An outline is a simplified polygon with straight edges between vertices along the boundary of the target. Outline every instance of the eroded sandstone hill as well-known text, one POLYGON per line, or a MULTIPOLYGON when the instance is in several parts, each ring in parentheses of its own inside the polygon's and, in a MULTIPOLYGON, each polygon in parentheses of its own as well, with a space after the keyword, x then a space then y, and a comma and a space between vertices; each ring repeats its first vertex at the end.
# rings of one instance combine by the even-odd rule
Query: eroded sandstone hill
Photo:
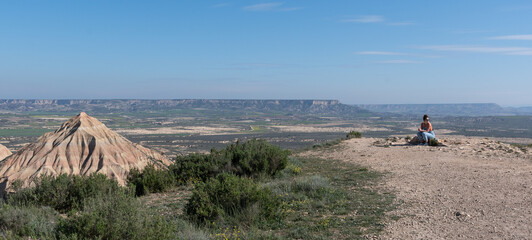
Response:
POLYGON ((170 161, 159 153, 132 142, 111 130, 98 120, 83 112, 64 123, 56 131, 44 134, 35 142, 25 146, 9 157, 0 162, 0 181, 8 187, 13 180, 20 179, 26 187, 33 179, 44 174, 56 176, 63 173, 70 174, 89 175, 95 172, 102 173, 116 180, 122 185, 126 183, 128 171, 132 168, 142 169, 150 163, 160 167, 169 165, 170 161))
POLYGON ((0 144, 0 160, 1 160, 11 155, 12 153, 8 148, 0 144))

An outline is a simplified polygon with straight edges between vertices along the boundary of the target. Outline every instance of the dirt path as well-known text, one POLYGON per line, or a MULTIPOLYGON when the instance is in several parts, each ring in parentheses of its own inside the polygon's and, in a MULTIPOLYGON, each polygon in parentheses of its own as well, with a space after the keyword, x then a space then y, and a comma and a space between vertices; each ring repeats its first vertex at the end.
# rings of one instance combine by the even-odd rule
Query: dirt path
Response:
POLYGON ((385 233, 379 238, 386 239, 532 239, 532 154, 523 151, 518 148, 492 140, 477 138, 460 139, 445 138, 447 147, 406 146, 403 140, 384 140, 364 138, 345 141, 335 151, 308 152, 303 154, 344 160, 364 165, 379 171, 389 172, 385 180, 385 188, 395 191, 399 200, 404 201, 400 208, 392 213, 403 217, 397 221, 391 220, 387 223, 385 233))

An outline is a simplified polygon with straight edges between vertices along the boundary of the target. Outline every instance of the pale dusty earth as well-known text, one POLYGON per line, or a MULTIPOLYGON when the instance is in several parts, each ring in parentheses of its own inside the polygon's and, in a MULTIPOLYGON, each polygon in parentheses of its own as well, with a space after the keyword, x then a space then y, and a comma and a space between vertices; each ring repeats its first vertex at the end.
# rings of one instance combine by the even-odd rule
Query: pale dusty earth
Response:
POLYGON ((188 127, 174 127, 152 128, 122 129, 115 130, 117 133, 134 135, 153 134, 191 134, 214 135, 218 135, 229 134, 242 131, 242 129, 226 127, 197 126, 192 126, 188 127))
POLYGON ((277 126, 270 126, 269 128, 277 130, 281 132, 304 132, 308 133, 317 132, 342 132, 344 133, 352 131, 366 132, 367 131, 386 131, 390 129, 379 127, 374 127, 362 126, 354 128, 352 127, 329 127, 325 125, 312 126, 306 125, 308 126, 298 125, 279 125, 277 126))
MULTIPOLYGON (((116 132, 123 134, 135 135, 152 134, 190 134, 213 135, 222 135, 238 133, 255 130, 253 125, 243 128, 222 126, 220 125, 212 125, 210 126, 199 126, 177 127, 142 128, 128 129, 117 129, 116 132)), ((331 124, 318 124, 314 125, 282 125, 262 126, 264 128, 279 132, 292 132, 311 133, 334 132, 340 132, 345 133, 351 131, 367 132, 368 131, 386 131, 390 129, 379 127, 380 128, 362 125, 355 127, 340 127, 328 126, 331 124)))
POLYGON ((375 170, 386 172, 382 185, 375 188, 395 192, 399 207, 388 214, 392 216, 401 216, 399 220, 386 219, 385 232, 377 236, 368 236, 369 238, 386 239, 532 239, 532 153, 532 147, 524 151, 516 147, 499 142, 495 139, 463 137, 439 137, 445 146, 434 147, 408 145, 403 138, 378 139, 372 138, 353 139, 345 141, 337 148, 333 150, 314 151, 302 153, 302 155, 336 159, 363 165, 375 170))

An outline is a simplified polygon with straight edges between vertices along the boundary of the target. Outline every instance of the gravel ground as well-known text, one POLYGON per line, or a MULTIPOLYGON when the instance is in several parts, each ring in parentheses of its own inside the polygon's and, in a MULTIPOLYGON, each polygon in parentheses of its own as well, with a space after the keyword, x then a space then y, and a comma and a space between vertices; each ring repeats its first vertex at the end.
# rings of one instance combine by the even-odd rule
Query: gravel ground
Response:
POLYGON ((389 214, 402 216, 399 220, 388 220, 384 233, 376 238, 383 239, 532 239, 532 154, 528 151, 499 142, 495 139, 480 138, 444 137, 442 141, 446 146, 435 147, 407 145, 403 139, 378 139, 372 138, 352 139, 344 142, 337 148, 320 151, 303 152, 302 155, 339 159, 364 165, 379 171, 389 172, 385 178, 383 187, 396 193, 398 200, 403 202, 398 209, 389 214))

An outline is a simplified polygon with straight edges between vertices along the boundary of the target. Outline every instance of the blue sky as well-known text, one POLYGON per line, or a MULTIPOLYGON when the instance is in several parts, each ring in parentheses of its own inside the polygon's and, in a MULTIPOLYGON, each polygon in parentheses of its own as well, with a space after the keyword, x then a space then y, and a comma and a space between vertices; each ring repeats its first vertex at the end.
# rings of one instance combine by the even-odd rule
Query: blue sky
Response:
POLYGON ((141 98, 150 99, 173 98, 290 99, 337 99, 345 103, 460 103, 493 102, 505 105, 532 105, 532 1, 391 1, 368 0, 322 1, 131 1, 8 1, 0 0, 0 98, 141 98))

